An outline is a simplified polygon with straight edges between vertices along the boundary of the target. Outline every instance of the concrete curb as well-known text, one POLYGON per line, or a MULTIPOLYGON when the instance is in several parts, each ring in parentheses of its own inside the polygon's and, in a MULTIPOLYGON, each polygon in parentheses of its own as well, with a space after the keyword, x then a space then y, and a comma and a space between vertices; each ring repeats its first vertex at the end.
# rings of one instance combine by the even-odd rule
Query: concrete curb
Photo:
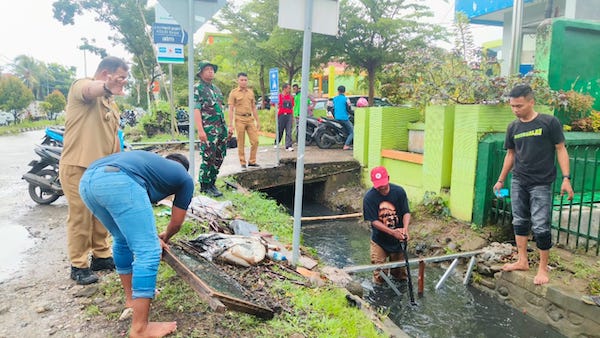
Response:
POLYGON ((586 304, 580 300, 581 295, 575 293, 566 288, 555 287, 552 283, 540 286, 533 284, 531 272, 521 271, 514 271, 510 272, 500 272, 495 275, 495 284, 488 291, 495 297, 506 304, 532 317, 541 322, 551 326, 561 333, 568 337, 596 337, 600 329, 600 307, 586 304))

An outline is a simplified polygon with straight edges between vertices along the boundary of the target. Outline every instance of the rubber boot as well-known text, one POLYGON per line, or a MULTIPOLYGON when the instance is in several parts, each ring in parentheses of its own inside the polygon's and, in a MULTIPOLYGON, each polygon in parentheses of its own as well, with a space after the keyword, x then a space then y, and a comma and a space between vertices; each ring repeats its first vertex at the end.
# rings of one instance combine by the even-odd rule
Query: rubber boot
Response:
POLYGON ((220 197, 224 195, 217 189, 214 181, 210 183, 210 188, 209 188, 212 193, 212 196, 215 197, 220 197))

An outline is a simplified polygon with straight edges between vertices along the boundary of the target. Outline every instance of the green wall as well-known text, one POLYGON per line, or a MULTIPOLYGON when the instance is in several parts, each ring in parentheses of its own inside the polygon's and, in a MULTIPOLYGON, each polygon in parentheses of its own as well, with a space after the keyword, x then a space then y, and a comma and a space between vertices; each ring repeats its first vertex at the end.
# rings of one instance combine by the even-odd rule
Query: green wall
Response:
POLYGON ((423 171, 424 180, 423 185, 424 190, 439 193, 442 188, 449 188, 451 181, 452 155, 454 131, 455 105, 443 106, 436 105, 434 106, 429 106, 426 111, 426 131, 424 149, 426 149, 426 156, 424 156, 423 171))
MULTIPOLYGON (((483 201, 475 201, 475 181, 477 174, 478 147, 481 138, 487 133, 500 132, 505 132, 509 123, 515 119, 514 115, 508 105, 456 105, 455 116, 451 180, 450 209, 453 217, 467 221, 472 221, 474 203, 483 203, 483 201)), ((536 111, 542 113, 548 113, 549 108, 545 106, 535 106, 536 111)))
MULTIPOLYGON (((546 76, 550 87, 556 90, 568 90, 572 89, 589 94, 595 98, 594 109, 600 110, 600 67, 598 63, 600 59, 600 23, 591 21, 563 19, 553 19, 551 25, 543 25, 538 28, 536 44, 535 68, 543 72, 541 76, 546 76)), ((557 114, 563 123, 567 122, 557 114)))
MULTIPOLYGON (((420 164, 396 160, 388 158, 382 158, 381 165, 385 166, 390 176, 390 181, 403 187, 407 194, 409 200, 414 203, 418 203, 422 201, 424 193, 423 188, 423 174, 422 165, 420 164)), ((368 186, 371 185, 369 172, 367 174, 368 186)))

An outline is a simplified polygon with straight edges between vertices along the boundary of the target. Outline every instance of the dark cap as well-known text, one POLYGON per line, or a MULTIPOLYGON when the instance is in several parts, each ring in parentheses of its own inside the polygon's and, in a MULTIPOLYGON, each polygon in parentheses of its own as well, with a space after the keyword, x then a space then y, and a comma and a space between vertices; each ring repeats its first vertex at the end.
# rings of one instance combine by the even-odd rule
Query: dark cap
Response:
POLYGON ((200 61, 198 65, 198 71, 196 74, 197 78, 198 76, 199 78, 200 74, 205 67, 210 66, 212 67, 215 73, 217 72, 218 68, 218 66, 214 64, 210 63, 210 61, 204 60, 202 61, 200 61))

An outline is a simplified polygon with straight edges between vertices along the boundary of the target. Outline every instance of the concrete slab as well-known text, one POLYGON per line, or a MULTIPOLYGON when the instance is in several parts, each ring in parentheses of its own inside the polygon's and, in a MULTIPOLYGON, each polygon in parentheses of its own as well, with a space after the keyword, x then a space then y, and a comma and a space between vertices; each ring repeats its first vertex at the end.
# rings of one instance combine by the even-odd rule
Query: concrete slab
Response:
MULTIPOLYGON (((352 151, 337 149, 321 149, 316 146, 306 146, 304 156, 304 163, 325 163, 330 162, 353 161, 353 156, 352 151)), ((295 144, 293 152, 287 152, 281 145, 278 150, 271 146, 259 146, 257 154, 257 162, 262 168, 277 167, 281 161, 296 161, 299 155, 295 144)), ((249 168, 243 169, 239 161, 238 148, 228 149, 226 156, 220 170, 218 177, 224 177, 244 171, 255 170, 254 168, 249 168)), ((201 163, 201 159, 198 151, 195 151, 195 166, 194 177, 196 177, 201 163)), ((248 159, 250 152, 249 147, 246 147, 245 152, 246 159, 248 159)), ((180 151, 187 156, 190 152, 180 151)))

